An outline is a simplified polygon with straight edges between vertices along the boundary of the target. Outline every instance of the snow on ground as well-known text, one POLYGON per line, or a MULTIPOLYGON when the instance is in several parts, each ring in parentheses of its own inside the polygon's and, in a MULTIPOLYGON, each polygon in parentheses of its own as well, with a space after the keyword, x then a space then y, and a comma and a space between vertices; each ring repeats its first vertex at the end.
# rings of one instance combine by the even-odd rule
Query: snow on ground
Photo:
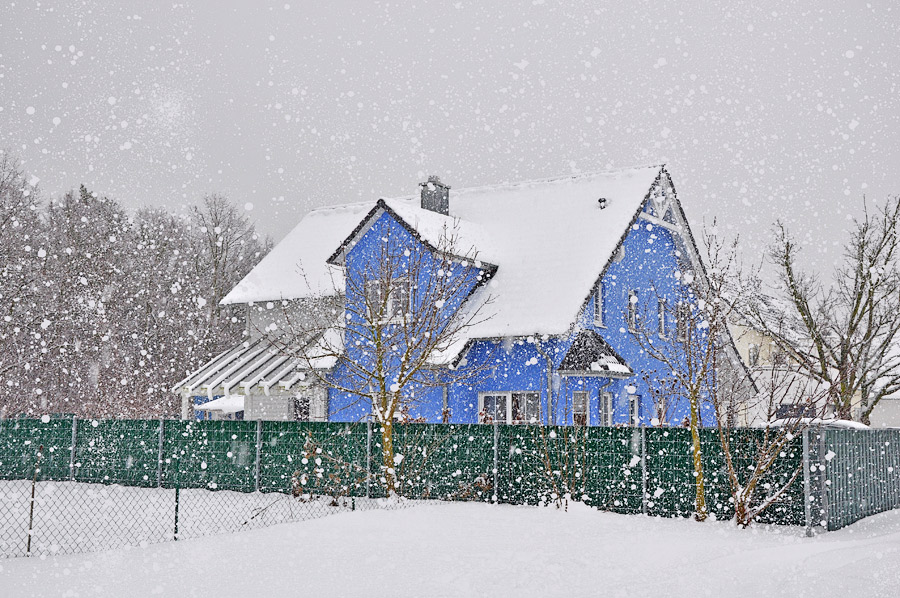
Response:
POLYGON ((566 512, 545 508, 455 502, 400 510, 355 512, 234 534, 98 553, 0 561, 0 592, 5 598, 52 596, 206 596, 220 598, 260 596, 567 596, 780 596, 827 598, 833 596, 897 596, 900 591, 900 569, 896 562, 900 547, 900 510, 878 515, 836 532, 805 539, 802 528, 766 527, 742 531, 725 522, 698 523, 680 519, 661 519, 605 513, 577 506, 566 512))

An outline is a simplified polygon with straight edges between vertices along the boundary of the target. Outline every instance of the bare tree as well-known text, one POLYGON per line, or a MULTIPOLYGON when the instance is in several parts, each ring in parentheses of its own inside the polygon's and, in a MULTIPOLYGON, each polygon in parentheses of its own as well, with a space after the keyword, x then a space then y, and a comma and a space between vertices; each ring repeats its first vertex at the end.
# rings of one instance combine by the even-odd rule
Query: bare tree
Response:
POLYGON ((705 520, 708 515, 705 497, 705 482, 703 469, 700 430, 703 425, 701 414, 703 405, 710 400, 710 389, 715 388, 720 368, 735 367, 730 363, 719 363, 719 359, 726 354, 725 348, 730 339, 726 322, 728 303, 721 300, 725 284, 724 272, 731 267, 735 258, 734 245, 727 247, 712 233, 704 230, 704 240, 709 268, 702 272, 693 272, 688 267, 679 273, 674 297, 654 297, 639 310, 643 317, 634 318, 635 337, 640 347, 661 366, 648 373, 649 387, 656 390, 655 402, 664 422, 667 410, 677 403, 687 404, 689 408, 687 423, 691 433, 691 450, 695 483, 695 518, 699 521, 705 520))
POLYGON ((46 276, 47 258, 45 228, 40 219, 40 194, 36 180, 29 178, 15 158, 7 152, 0 151, 0 419, 7 413, 26 410, 35 396, 39 402, 43 392, 41 378, 41 365, 54 348, 44 337, 47 326, 46 311, 46 276))
POLYGON ((797 361, 785 358, 775 360, 770 364, 755 366, 751 372, 758 391, 742 408, 756 414, 757 433, 749 435, 747 430, 738 430, 727 425, 728 397, 745 393, 746 384, 738 378, 720 380, 709 392, 716 413, 718 433, 732 496, 736 524, 747 528, 766 510, 778 502, 795 481, 802 470, 803 464, 800 459, 793 459, 794 467, 784 471, 779 465, 789 452, 799 451, 798 440, 805 429, 819 425, 827 407, 830 386, 809 376, 797 361))
POLYGON ((236 208, 224 195, 210 194, 203 198, 202 206, 193 206, 191 213, 195 268, 198 279, 202 280, 204 289, 203 303, 208 313, 208 320, 215 325, 227 325, 231 312, 223 319, 221 300, 252 268, 271 247, 269 239, 261 240, 256 232, 253 222, 236 208))
POLYGON ((354 403, 366 405, 380 428, 382 461, 380 478, 388 494, 393 495, 397 491, 396 471, 404 456, 395 453, 393 442, 393 424, 416 408, 430 389, 477 377, 483 369, 475 367, 445 367, 437 364, 463 347, 460 343, 468 329, 485 320, 490 299, 485 290, 469 298, 493 274, 490 268, 480 263, 474 251, 461 252, 457 231, 446 227, 435 242, 426 244, 406 234, 386 234, 375 242, 368 255, 346 270, 343 289, 335 289, 335 295, 343 298, 343 309, 326 310, 326 317, 299 317, 284 310, 288 333, 270 338, 277 348, 295 357, 302 367, 322 386, 354 398, 354 403), (322 362, 337 362, 330 374, 322 366, 322 362))
POLYGON ((778 471, 780 459, 797 444, 794 439, 822 415, 829 386, 814 380, 812 385, 795 361, 779 358, 770 367, 758 366, 754 378, 740 361, 727 325, 741 303, 747 283, 737 259, 738 240, 726 243, 717 236, 713 228, 702 233, 706 267, 701 278, 682 282, 679 303, 670 309, 676 321, 675 334, 665 338, 645 328, 638 336, 643 348, 663 365, 663 371, 655 373, 663 382, 660 392, 670 391, 676 400, 687 400, 691 407, 692 452, 697 483, 697 518, 703 515, 703 476, 699 436, 699 407, 703 403, 713 406, 719 443, 725 463, 737 524, 746 527, 783 496, 801 471, 801 464, 787 472, 778 471), (736 420, 749 412, 757 412, 762 430, 758 433, 735 429, 736 420))
POLYGON ((843 263, 836 270, 833 284, 822 283, 817 276, 802 272, 797 264, 800 248, 782 223, 776 224, 777 239, 769 254, 777 268, 784 298, 782 319, 773 322, 759 301, 750 305, 747 316, 783 349, 795 355, 808 373, 828 384, 835 413, 840 419, 851 419, 855 415, 865 424, 881 398, 900 390, 900 317, 900 240, 897 235, 900 224, 900 198, 894 197, 873 212, 867 208, 861 220, 857 220, 845 249, 843 263), (855 396, 860 397, 860 410, 854 414, 853 405, 855 396))

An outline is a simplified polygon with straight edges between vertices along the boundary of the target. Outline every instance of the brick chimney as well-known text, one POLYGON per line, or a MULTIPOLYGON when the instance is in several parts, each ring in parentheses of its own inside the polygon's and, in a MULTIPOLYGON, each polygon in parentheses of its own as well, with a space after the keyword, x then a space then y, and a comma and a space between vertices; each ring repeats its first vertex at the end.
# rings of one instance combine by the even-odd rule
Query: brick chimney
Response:
POLYGON ((419 184, 421 192, 421 208, 445 215, 449 215, 449 193, 450 187, 442 183, 437 175, 429 175, 427 182, 419 184))

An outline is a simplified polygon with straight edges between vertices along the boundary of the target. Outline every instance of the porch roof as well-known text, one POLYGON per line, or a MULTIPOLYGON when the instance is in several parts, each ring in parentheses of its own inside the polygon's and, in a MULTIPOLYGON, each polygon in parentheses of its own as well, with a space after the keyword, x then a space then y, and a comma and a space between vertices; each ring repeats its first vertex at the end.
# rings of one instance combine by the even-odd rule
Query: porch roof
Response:
POLYGON ((628 365, 599 334, 591 330, 583 330, 576 337, 557 370, 564 375, 595 376, 615 378, 625 378, 633 375, 633 371, 628 365))
MULTIPOLYGON (((183 379, 173 388, 173 392, 185 395, 206 395, 211 398, 217 395, 229 396, 233 392, 248 394, 255 391, 268 395, 272 392, 289 392, 307 384, 308 370, 301 360, 286 354, 263 337, 252 341, 246 341, 218 355, 183 379)), ((317 370, 330 370, 334 365, 337 357, 324 355, 312 360, 311 366, 317 370)), ((312 347, 308 352, 314 354, 319 338, 311 338, 306 340, 312 347)), ((334 346, 335 341, 340 342, 339 338, 331 338, 328 346, 334 346)), ((329 330, 324 334, 333 336, 336 332, 329 330)))

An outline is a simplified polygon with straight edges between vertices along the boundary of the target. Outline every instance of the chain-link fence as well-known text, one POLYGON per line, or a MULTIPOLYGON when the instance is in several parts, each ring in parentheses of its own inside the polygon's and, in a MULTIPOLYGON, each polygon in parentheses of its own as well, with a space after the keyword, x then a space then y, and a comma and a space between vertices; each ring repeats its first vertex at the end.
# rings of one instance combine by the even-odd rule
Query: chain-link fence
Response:
POLYGON ((375 499, 318 497, 294 497, 289 494, 139 487, 64 481, 45 481, 34 484, 29 480, 0 481, 0 555, 8 557, 98 551, 129 545, 140 545, 264 527, 279 523, 305 520, 357 509, 404 507, 402 502, 386 504, 375 499))
MULTIPOLYGON (((299 424, 272 422, 196 422, 172 420, 106 420, 48 419, 38 420, 24 419, 0 421, 0 557, 85 552, 232 532, 363 509, 395 509, 412 505, 411 501, 379 499, 379 493, 364 490, 374 488, 366 467, 364 449, 357 473, 361 483, 352 488, 334 482, 334 475, 322 475, 325 467, 314 467, 311 483, 297 472, 302 461, 314 465, 318 459, 316 437, 347 438, 362 431, 364 447, 368 426, 299 424)), ((346 470, 348 454, 331 460, 346 470)))

